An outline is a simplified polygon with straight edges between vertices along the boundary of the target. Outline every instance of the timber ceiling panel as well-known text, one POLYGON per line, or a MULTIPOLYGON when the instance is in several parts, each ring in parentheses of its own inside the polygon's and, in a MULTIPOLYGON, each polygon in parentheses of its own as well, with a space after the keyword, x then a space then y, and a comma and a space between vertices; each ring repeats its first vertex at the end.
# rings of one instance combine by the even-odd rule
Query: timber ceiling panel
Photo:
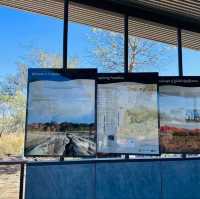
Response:
MULTIPOLYGON (((70 3, 69 12, 69 20, 73 22, 79 23, 96 27, 112 31, 117 32, 123 33, 124 29, 124 21, 123 16, 118 14, 74 3, 70 3)), ((135 36, 162 42, 174 45, 177 45, 177 40, 176 29, 156 23, 144 21, 138 19, 132 18, 129 21, 129 34, 135 36)), ((0 0, 0 4, 7 6, 50 16, 58 18, 63 19, 64 4, 62 0, 0 0)), ((183 12, 186 14, 189 14, 197 18, 200 16, 200 12, 197 11, 200 6, 200 1, 186 0, 178 1, 180 0, 161 0, 157 1, 153 0, 146 1, 142 0, 133 0, 136 2, 143 4, 155 7, 159 7, 161 9, 169 9, 170 11, 183 12)), ((184 47, 200 50, 200 34, 190 32, 188 33, 183 33, 183 43, 184 47)), ((123 0, 126 1, 134 1, 132 0, 123 0)))
POLYGON ((0 0, 0 4, 3 5, 11 7, 28 11, 32 12, 46 15, 58 18, 63 18, 64 9, 64 5, 63 0, 62 1, 48 0, 0 0))
POLYGON ((179 14, 190 17, 200 20, 200 1, 198 0, 127 0, 134 3, 138 3, 141 5, 145 5, 150 6, 154 8, 157 8, 161 10, 166 11, 173 13, 179 14))

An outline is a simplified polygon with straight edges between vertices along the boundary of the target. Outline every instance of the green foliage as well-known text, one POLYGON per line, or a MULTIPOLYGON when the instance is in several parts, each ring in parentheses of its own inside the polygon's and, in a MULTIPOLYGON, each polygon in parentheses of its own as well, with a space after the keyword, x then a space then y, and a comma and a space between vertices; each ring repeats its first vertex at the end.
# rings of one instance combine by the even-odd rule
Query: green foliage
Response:
POLYGON ((26 99, 24 94, 20 91, 16 91, 16 93, 13 93, 13 95, 8 94, 0 93, 0 136, 4 133, 10 133, 23 132, 24 127, 25 113, 25 103, 26 105, 25 99, 26 99))
POLYGON ((22 155, 23 151, 23 149, 24 135, 23 133, 13 133, 11 134, 3 134, 0 139, 0 158, 1 156, 10 155, 22 155))
MULTIPOLYGON (((23 144, 24 130, 25 125, 26 103, 27 76, 28 68, 39 67, 37 68, 42 68, 46 67, 51 68, 62 68, 62 59, 59 54, 49 53, 43 50, 39 49, 35 49, 30 51, 29 55, 17 62, 17 69, 16 73, 7 75, 7 77, 0 79, 0 155, 13 154, 21 154, 23 144)), ((76 67, 77 62, 74 58, 70 63, 75 67, 76 67)))

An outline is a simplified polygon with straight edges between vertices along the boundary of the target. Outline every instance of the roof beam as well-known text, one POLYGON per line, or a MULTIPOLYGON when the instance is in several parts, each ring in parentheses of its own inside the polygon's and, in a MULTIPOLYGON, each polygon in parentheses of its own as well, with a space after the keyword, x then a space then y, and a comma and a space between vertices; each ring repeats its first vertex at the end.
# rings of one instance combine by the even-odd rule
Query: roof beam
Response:
POLYGON ((122 1, 118 0, 119 1, 113 0, 103 0, 99 1, 93 0, 72 0, 70 1, 74 2, 103 9, 109 10, 113 12, 117 12, 123 14, 128 14, 129 16, 141 18, 146 20, 150 20, 159 23, 164 24, 170 26, 176 27, 187 30, 200 33, 200 19, 190 17, 176 13, 173 13, 168 11, 164 11, 160 9, 145 5, 135 2, 130 2, 126 0, 122 1))

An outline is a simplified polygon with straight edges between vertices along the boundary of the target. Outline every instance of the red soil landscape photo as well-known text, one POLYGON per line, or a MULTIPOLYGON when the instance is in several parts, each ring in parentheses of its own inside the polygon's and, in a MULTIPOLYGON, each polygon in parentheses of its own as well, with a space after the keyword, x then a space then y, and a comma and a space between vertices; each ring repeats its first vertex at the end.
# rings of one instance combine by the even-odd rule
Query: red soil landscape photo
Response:
POLYGON ((178 153, 199 153, 200 149, 200 128, 189 129, 185 128, 179 128, 165 125, 160 127, 160 139, 161 151, 172 153, 175 151, 178 153))
POLYGON ((184 86, 170 85, 162 85, 159 89, 159 104, 160 126, 160 148, 162 153, 180 153, 195 154, 200 153, 200 93, 200 87, 189 87, 188 85, 184 86))

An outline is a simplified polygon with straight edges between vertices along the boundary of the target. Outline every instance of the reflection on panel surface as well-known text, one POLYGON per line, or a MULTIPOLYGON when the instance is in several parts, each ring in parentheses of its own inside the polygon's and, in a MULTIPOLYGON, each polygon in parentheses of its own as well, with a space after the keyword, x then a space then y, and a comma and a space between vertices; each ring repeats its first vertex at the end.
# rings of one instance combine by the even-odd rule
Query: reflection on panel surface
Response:
POLYGON ((0 165, 0 198, 3 199, 18 199, 19 197, 20 178, 20 165, 0 165))
POLYGON ((28 106, 26 145, 25 151, 26 155, 56 156, 87 156, 95 154, 95 130, 94 126, 95 120, 95 79, 88 79, 83 76, 78 76, 68 73, 63 73, 59 70, 37 69, 33 69, 29 71, 29 83, 28 106))

